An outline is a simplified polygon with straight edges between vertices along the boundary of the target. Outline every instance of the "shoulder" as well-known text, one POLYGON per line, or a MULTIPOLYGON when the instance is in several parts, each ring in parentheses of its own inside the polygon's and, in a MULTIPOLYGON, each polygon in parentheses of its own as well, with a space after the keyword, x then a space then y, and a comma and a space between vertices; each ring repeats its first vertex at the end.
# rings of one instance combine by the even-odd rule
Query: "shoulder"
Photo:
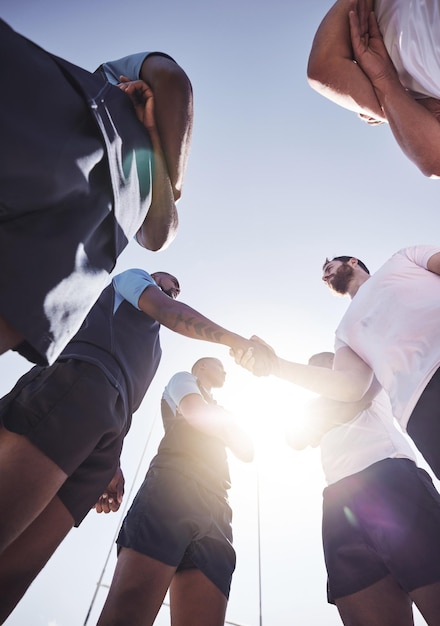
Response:
POLYGON ((189 372, 183 371, 175 374, 170 380, 165 388, 164 394, 164 398, 168 397, 172 399, 173 403, 178 406, 180 402, 186 395, 195 394, 201 395, 201 393, 197 383, 197 379, 189 372))
POLYGON ((157 286, 151 275, 144 270, 135 268, 137 269, 129 269, 114 277, 112 282, 115 293, 132 304, 134 306, 139 309, 138 301, 141 295, 145 289, 152 285, 157 286))

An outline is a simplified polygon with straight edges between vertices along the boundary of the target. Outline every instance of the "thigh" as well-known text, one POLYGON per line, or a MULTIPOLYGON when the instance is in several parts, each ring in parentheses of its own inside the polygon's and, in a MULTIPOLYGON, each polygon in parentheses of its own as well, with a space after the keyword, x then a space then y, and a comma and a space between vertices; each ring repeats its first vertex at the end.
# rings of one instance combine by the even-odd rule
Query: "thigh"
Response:
POLYGON ((125 434, 125 415, 118 410, 119 394, 99 368, 91 364, 74 359, 64 362, 57 362, 52 366, 46 368, 38 367, 34 368, 20 379, 12 391, 0 401, 0 421, 10 431, 25 437, 64 471, 67 475, 71 475, 96 449, 104 447, 110 439, 119 437, 120 433, 125 434))
POLYGON ((67 476, 56 464, 24 437, 0 428, 0 500, 7 514, 0 517, 0 553, 28 527, 46 507, 55 495, 67 476))
POLYGON ((411 415, 407 425, 407 432, 425 459, 432 469, 437 478, 440 479, 440 368, 434 375, 426 387, 419 399, 411 415))
POLYGON ((440 622, 440 581, 414 590, 409 594, 413 600, 426 622, 430 626, 437 626, 440 622))
POLYGON ((412 600, 399 586, 391 576, 387 576, 378 582, 356 593, 337 599, 336 604, 342 620, 345 626, 413 626, 412 600))
POLYGON ((97 625, 102 626, 116 624, 130 624, 130 626, 148 626, 152 625, 161 606, 175 571, 175 567, 171 566, 127 548, 122 548, 119 554, 110 590, 97 625))
POLYGON ((177 572, 173 578, 170 588, 171 626, 223 626, 227 607, 227 598, 216 585, 212 582, 197 568, 177 572))
POLYGON ((56 549, 71 529, 73 524, 73 519, 68 511, 56 496, 35 520, 4 552, 0 558, 0 588, 2 592, 0 596, 0 624, 4 621, 21 599, 29 586, 50 558, 56 549))

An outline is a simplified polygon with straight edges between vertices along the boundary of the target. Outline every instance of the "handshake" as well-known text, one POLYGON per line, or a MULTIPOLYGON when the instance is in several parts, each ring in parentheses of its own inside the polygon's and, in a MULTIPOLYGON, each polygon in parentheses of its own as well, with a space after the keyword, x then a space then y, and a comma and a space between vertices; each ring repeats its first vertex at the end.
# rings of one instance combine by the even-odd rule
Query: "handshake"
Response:
POLYGON ((256 376, 266 376, 277 373, 278 358, 275 352, 271 347, 258 337, 254 335, 244 343, 235 347, 230 349, 230 354, 234 359, 237 364, 250 371, 256 376))

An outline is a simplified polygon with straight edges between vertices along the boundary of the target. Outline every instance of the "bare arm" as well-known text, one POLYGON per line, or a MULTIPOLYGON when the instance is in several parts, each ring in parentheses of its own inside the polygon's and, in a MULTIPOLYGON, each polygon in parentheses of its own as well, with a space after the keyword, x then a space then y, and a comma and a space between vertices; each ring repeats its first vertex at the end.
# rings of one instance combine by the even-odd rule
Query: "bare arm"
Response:
POLYGON ((427 269, 432 272, 437 274, 440 275, 440 253, 435 253, 437 254, 432 255, 428 261, 427 265, 427 269))
POLYGON ((375 378, 367 392, 358 402, 343 402, 323 397, 317 399, 307 407, 305 422, 300 424, 301 428, 293 421, 286 435, 289 445, 298 450, 303 449, 309 445, 313 447, 319 445, 321 439, 324 434, 336 426, 349 422, 359 414, 370 406, 372 401, 381 388, 381 387, 375 378))
POLYGON ((250 438, 238 425, 231 414, 221 407, 206 403, 204 399, 198 394, 189 394, 182 399, 179 406, 179 411, 192 427, 208 435, 217 437, 231 450, 236 457, 243 461, 248 462, 253 461, 254 451, 253 444, 250 438))
MULTIPOLYGON (((326 397, 344 402, 358 402, 369 389, 373 379, 373 373, 369 366, 353 351, 348 347, 343 347, 336 352, 334 360, 333 370, 322 367, 288 361, 279 357, 272 350, 272 366, 269 373, 326 397)), ((243 353, 234 351, 233 355, 237 363, 255 374, 255 367, 258 367, 258 353, 249 351, 243 353)), ((267 346, 262 340, 255 336, 251 338, 255 343, 260 342, 267 346)))
POLYGON ((366 0, 350 0, 351 6, 349 21, 354 58, 372 84, 378 100, 395 138, 405 155, 414 162, 424 175, 432 177, 440 177, 440 126, 432 106, 438 101, 431 98, 418 101, 411 97, 402 85, 384 44, 375 16, 374 11, 369 13, 368 20, 363 23, 362 7, 366 7, 366 0))
POLYGON ((192 87, 188 77, 181 67, 169 58, 158 55, 150 55, 144 61, 141 68, 141 79, 150 86, 154 94, 156 123, 162 146, 167 169, 172 187, 175 202, 180 198, 189 155, 193 122, 193 96, 192 87))
POLYGON ((270 370, 274 354, 264 346, 246 339, 241 336, 222 327, 186 304, 175 300, 169 297, 158 288, 150 285, 141 295, 138 303, 141 310, 160 323, 175 332, 190 338, 221 344, 229 347, 234 351, 241 351, 246 352, 249 348, 257 353, 259 360, 257 370, 266 375, 270 370))
POLYGON ((154 156, 151 186, 152 192, 151 204, 144 221, 136 235, 138 243, 149 250, 156 251, 167 247, 175 237, 178 225, 178 216, 173 194, 171 183, 164 156, 155 118, 155 101, 153 93, 149 85, 142 80, 130 81, 127 77, 121 76, 121 83, 117 86, 130 97, 138 118, 148 131, 151 140, 154 156))
POLYGON ((282 378, 302 387, 326 397, 344 402, 356 402, 361 399, 370 387, 372 380, 372 371, 355 353, 348 348, 342 348, 347 352, 344 357, 344 364, 340 356, 341 364, 337 366, 338 351, 335 356, 335 364, 333 370, 316 366, 297 363, 278 358, 273 372, 277 377, 282 378))
MULTIPOLYGON (((339 105, 357 113, 383 121, 385 118, 370 80, 353 60, 353 53, 350 34, 349 17, 350 0, 338 0, 325 16, 318 29, 313 42, 308 63, 307 73, 310 86, 322 95, 339 105)), ((370 12, 373 7, 373 0, 368 0, 367 7, 370 12)))

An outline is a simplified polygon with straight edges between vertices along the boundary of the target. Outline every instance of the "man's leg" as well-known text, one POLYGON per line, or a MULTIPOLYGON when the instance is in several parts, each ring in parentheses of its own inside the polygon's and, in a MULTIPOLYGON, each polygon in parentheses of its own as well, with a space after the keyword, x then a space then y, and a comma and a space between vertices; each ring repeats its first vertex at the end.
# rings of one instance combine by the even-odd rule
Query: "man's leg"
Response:
POLYGON ((0 558, 0 623, 4 622, 24 595, 29 586, 36 577, 73 526, 74 521, 70 513, 56 496, 35 520, 3 553, 0 558))
POLYGON ((216 585, 212 582, 198 569, 188 569, 176 573, 172 581, 170 588, 171 620, 172 626, 223 626, 227 607, 228 600, 216 585))
POLYGON ((440 368, 433 376, 421 395, 409 419, 407 426, 407 432, 433 471, 436 477, 440 480, 440 368))
POLYGON ((52 500, 68 476, 53 462, 24 437, 8 431, 0 426, 0 501, 3 513, 0 517, 0 554, 37 518, 52 500))
POLYGON ((174 574, 176 568, 165 564, 128 548, 122 548, 119 554, 109 593, 98 622, 98 626, 151 626, 155 620, 174 574))
POLYGON ((358 592, 335 600, 338 609, 342 620, 345 626, 413 626, 412 599, 396 582, 391 576, 387 576, 378 582, 358 592))
POLYGON ((13 348, 19 345, 23 340, 23 336, 10 325, 4 318, 0 317, 0 354, 2 354, 13 348))
POLYGON ((429 626, 437 626, 440 622, 440 581, 420 588, 415 590, 409 594, 413 600, 428 625, 429 626))
POLYGON ((187 76, 180 66, 170 59, 159 55, 151 55, 143 62, 141 70, 141 77, 152 89, 154 96, 154 109, 155 119, 166 162, 175 201, 180 198, 188 160, 192 133, 193 117, 193 96, 191 84, 187 76))

